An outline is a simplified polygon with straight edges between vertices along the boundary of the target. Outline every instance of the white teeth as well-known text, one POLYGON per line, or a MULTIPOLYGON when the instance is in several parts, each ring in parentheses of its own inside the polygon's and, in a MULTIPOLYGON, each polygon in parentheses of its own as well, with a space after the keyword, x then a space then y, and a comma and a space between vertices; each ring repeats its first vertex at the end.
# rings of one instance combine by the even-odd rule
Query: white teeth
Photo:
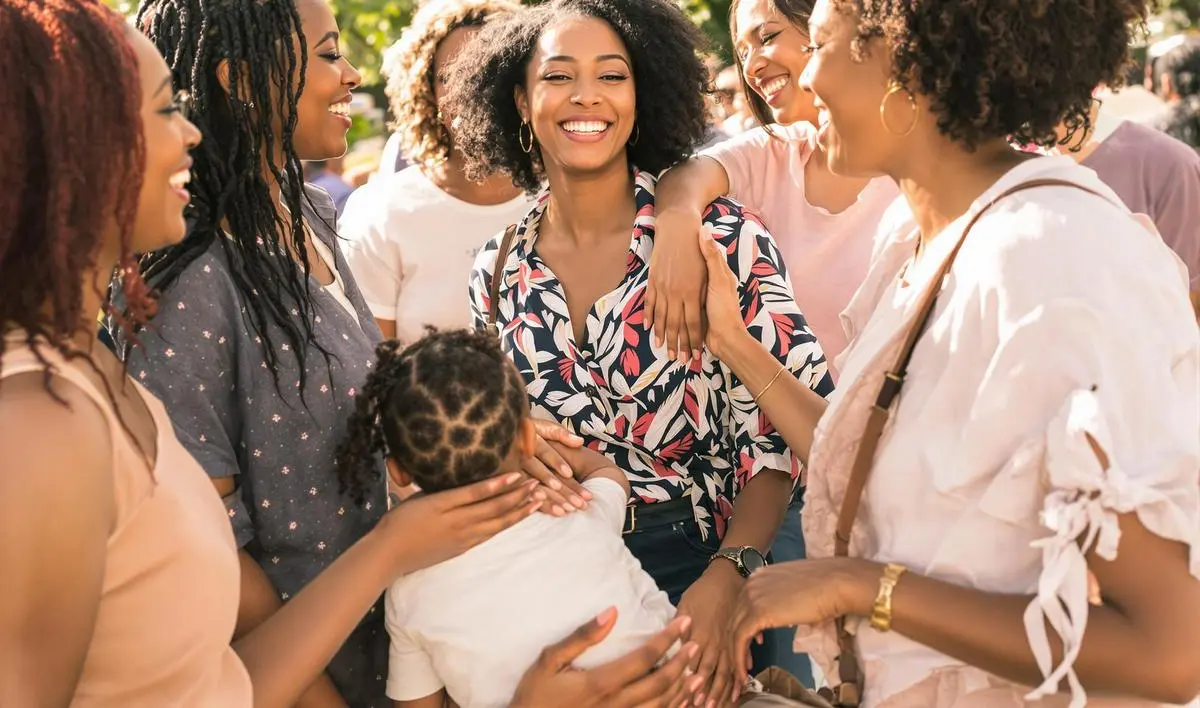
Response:
POLYGON ((191 177, 190 170, 183 170, 176 173, 169 178, 169 183, 171 187, 178 189, 183 189, 189 184, 191 177))
POLYGON ((784 89, 787 85, 789 80, 787 76, 783 76, 770 81, 762 86, 765 94, 775 94, 784 89))
POLYGON ((336 104, 332 104, 329 108, 329 112, 337 115, 349 117, 350 115, 350 103, 340 103, 336 104))
POLYGON ((609 125, 607 122, 599 121, 567 121, 561 124, 564 130, 571 133, 590 134, 595 134, 605 131, 609 125))

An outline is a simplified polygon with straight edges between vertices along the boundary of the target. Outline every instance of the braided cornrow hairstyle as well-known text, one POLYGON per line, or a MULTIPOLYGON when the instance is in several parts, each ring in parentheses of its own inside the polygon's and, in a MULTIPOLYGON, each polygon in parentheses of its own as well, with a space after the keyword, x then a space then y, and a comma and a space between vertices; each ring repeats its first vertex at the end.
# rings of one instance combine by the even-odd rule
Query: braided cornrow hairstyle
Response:
MULTIPOLYGON (((0 334, 12 327, 23 329, 28 344, 46 367, 47 391, 52 373, 39 347, 49 345, 66 357, 91 359, 69 343, 95 313, 84 311, 83 274, 96 267, 108 224, 116 228, 121 269, 128 274, 119 281, 131 316, 117 320, 122 328, 144 320, 154 304, 136 269, 131 246, 145 159, 140 113, 142 101, 138 62, 126 34, 131 31, 121 17, 97 0, 3 0, 0 9, 0 112, 5 116, 0 135, 0 153, 7 164, 0 172, 0 334)), ((6 349, 0 336, 0 356, 6 349)))
POLYGON ((307 65, 307 47, 294 0, 145 0, 138 11, 137 23, 168 61, 176 86, 191 93, 193 104, 192 121, 203 133, 203 142, 193 154, 189 235, 179 244, 144 256, 140 266, 148 284, 160 292, 168 289, 191 263, 217 242, 226 254, 234 282, 246 306, 247 320, 257 337, 278 391, 277 346, 271 339, 268 325, 278 326, 299 364, 302 393, 305 389, 305 356, 310 343, 328 358, 329 354, 315 341, 302 204, 309 200, 303 188, 303 170, 293 142, 307 65), (280 200, 290 216, 285 224, 271 195, 271 183, 280 185, 280 200), (218 81, 218 65, 227 65, 229 92, 218 81), (286 255, 290 249, 300 258, 300 269, 286 255), (270 158, 278 153, 283 155, 282 165, 270 158), (223 238, 223 228, 233 237, 223 238))
POLYGON ((349 434, 336 453, 341 488, 361 504, 367 490, 380 484, 374 461, 376 453, 385 452, 428 493, 459 487, 494 476, 513 445, 521 421, 528 416, 529 409, 523 379, 501 349, 498 340, 485 332, 470 330, 430 331, 425 337, 405 349, 395 340, 386 341, 377 348, 378 362, 356 399, 356 409, 349 422, 349 434))

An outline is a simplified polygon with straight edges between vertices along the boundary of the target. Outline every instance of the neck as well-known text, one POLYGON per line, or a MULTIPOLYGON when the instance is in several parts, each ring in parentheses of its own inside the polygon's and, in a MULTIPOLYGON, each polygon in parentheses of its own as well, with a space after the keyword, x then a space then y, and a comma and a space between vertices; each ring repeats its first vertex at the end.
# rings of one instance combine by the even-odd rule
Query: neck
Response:
POLYGON ((1089 121, 1087 130, 1080 129, 1068 140, 1068 127, 1064 124, 1060 124, 1056 129, 1059 145, 1056 149, 1057 153, 1071 156, 1078 163, 1082 163, 1094 150, 1098 146, 1101 139, 1098 133, 1098 122, 1100 117, 1099 102, 1094 101, 1088 117, 1089 121))
POLYGON ((588 174, 569 174, 560 169, 547 169, 550 195, 544 222, 557 237, 568 239, 578 246, 590 244, 616 233, 630 231, 636 212, 633 178, 623 158, 603 170, 588 174))
POLYGON ((489 206, 505 203, 519 196, 522 190, 514 185, 509 177, 503 174, 496 174, 478 182, 468 179, 465 170, 465 159, 456 148, 447 160, 436 165, 420 167, 424 175, 441 190, 460 200, 474 205, 489 206))
POLYGON ((971 152, 950 141, 939 137, 937 144, 914 150, 910 164, 892 174, 910 207, 919 230, 922 247, 926 246, 951 223, 964 214, 975 200, 1013 167, 1031 158, 1028 154, 1018 152, 1002 140, 983 145, 971 152))

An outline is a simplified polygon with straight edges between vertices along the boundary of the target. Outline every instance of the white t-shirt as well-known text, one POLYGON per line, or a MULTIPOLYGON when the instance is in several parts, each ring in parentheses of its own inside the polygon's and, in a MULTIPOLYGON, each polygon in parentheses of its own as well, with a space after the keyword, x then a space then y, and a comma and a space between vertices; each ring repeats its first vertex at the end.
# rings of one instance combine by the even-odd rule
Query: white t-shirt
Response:
POLYGON ((583 484, 595 497, 586 510, 558 518, 538 513, 458 557, 397 580, 386 595, 386 622, 391 641, 387 695, 395 700, 414 700, 444 689, 461 708, 506 707, 521 678, 547 645, 557 642, 610 606, 618 608, 618 623, 604 642, 584 653, 575 663, 580 668, 593 668, 634 650, 667 625, 676 611, 620 538, 628 494, 612 479, 594 478, 583 484))
POLYGON ((412 343, 423 336, 426 324, 446 329, 464 327, 469 323, 468 279, 478 250, 492 237, 522 218, 533 203, 525 194, 503 204, 488 206, 469 204, 442 191, 415 165, 393 174, 381 175, 351 195, 338 225, 345 255, 366 302, 377 319, 396 320, 399 340, 412 343))

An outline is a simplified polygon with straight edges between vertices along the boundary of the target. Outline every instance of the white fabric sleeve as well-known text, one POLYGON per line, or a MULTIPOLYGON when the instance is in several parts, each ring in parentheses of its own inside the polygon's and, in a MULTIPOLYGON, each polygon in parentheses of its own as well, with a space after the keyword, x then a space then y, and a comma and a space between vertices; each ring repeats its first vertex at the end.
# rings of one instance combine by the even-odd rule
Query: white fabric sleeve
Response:
POLYGON ((801 148, 812 128, 808 123, 798 123, 787 126, 772 126, 770 134, 764 127, 757 127, 701 151, 698 155, 714 160, 725 170, 730 188, 729 195, 753 211, 760 211, 763 201, 762 189, 767 187, 767 180, 786 177, 788 170, 788 154, 801 148))
POLYGON ((1035 595, 1024 616, 1029 643, 1045 680, 1027 696, 1032 701, 1056 693, 1065 678, 1072 692, 1071 708, 1083 708, 1088 698, 1073 668, 1085 634, 1089 609, 1087 553, 1114 561, 1120 549, 1119 515, 1134 514, 1153 535, 1188 545, 1191 574, 1200 576, 1200 341, 1180 273, 1159 245, 1116 223, 1107 234, 1089 233, 1089 248, 1118 250, 1119 260, 1091 257, 1087 248, 1069 255, 1018 244, 994 263, 994 297, 988 305, 998 319, 996 352, 967 419, 1006 420, 1004 425, 961 442, 962 448, 986 459, 1005 436, 1026 437, 1004 470, 990 475, 991 483, 980 502, 982 512, 1017 522, 1023 509, 1037 508, 1048 535, 1035 544, 1042 551, 1042 567, 1035 595), (1054 666, 1046 625, 1063 641, 1063 659, 1054 666), (1106 468, 1092 446, 1092 441, 1108 461, 1106 468), (1114 268, 1112 263, 1135 263, 1139 266, 1114 268))
POLYGON ((385 600, 386 616, 385 623, 390 639, 386 695, 394 701, 416 700, 431 695, 444 688, 444 684, 439 677, 433 665, 431 658, 416 639, 402 626, 400 601, 404 593, 404 581, 400 580, 388 592, 385 600))
POLYGON ((379 179, 352 193, 339 222, 339 234, 342 238, 343 253, 366 303, 376 319, 397 320, 397 305, 402 288, 403 257, 396 234, 389 234, 389 209, 384 187, 387 182, 386 178, 379 179))
POLYGON ((618 534, 623 530, 627 505, 630 498, 624 488, 613 480, 602 477, 594 477, 584 482, 582 486, 592 494, 594 498, 585 513, 592 512, 600 516, 609 527, 614 529, 618 534))

